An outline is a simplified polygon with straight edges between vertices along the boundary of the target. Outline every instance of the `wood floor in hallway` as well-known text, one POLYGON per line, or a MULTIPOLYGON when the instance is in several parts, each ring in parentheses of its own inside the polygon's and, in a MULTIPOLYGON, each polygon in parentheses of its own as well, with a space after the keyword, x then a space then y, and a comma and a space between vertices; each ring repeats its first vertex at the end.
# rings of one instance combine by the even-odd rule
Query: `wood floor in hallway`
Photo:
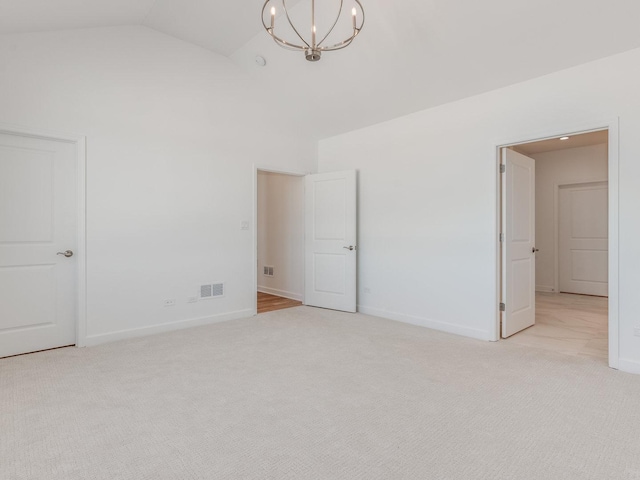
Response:
POLYGON ((508 342, 574 355, 595 357, 601 359, 606 363, 608 358, 608 298, 569 294, 536 293, 536 324, 529 328, 510 337, 508 342))
POLYGON ((301 306, 302 302, 286 298, 264 293, 258 291, 257 296, 257 312, 258 314, 272 311, 301 306))

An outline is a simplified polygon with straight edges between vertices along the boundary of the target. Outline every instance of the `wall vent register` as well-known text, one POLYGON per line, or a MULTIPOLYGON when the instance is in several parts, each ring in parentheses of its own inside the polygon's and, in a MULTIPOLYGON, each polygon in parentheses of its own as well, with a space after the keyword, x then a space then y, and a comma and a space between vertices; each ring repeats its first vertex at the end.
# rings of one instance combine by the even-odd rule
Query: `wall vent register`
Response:
POLYGON ((272 266, 263 266, 263 272, 264 276, 274 277, 274 267, 272 266))
POLYGON ((201 285, 200 290, 200 294, 199 298, 204 299, 215 298, 224 296, 224 283, 216 283, 214 284, 201 285))

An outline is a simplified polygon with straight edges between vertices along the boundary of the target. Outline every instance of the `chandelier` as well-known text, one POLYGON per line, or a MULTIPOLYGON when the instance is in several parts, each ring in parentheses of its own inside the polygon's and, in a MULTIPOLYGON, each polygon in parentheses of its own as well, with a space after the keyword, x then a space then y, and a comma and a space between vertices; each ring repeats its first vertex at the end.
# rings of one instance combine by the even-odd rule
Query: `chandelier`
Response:
POLYGON ((307 60, 314 62, 320 60, 322 52, 338 50, 349 46, 361 30, 364 24, 364 10, 359 0, 353 0, 356 6, 352 8, 351 14, 352 20, 351 24, 352 31, 350 36, 340 42, 330 45, 324 45, 325 41, 333 31, 343 14, 344 0, 340 0, 338 13, 329 29, 324 36, 318 35, 316 28, 316 17, 315 0, 311 0, 311 17, 309 27, 309 34, 305 35, 300 33, 302 29, 296 27, 291 19, 287 5, 287 0, 265 0, 262 11, 262 22, 265 29, 278 45, 284 48, 297 51, 303 51, 307 60), (287 22, 298 38, 293 42, 280 38, 275 32, 275 24, 276 8, 275 3, 281 3, 287 22), (270 22, 268 26, 265 20, 265 13, 270 4, 270 22))

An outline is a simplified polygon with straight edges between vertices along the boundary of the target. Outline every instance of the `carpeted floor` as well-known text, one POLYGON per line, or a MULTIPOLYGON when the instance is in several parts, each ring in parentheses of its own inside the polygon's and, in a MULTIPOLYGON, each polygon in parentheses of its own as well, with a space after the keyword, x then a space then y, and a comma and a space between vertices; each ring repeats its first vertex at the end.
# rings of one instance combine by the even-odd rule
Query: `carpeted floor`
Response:
POLYGON ((640 479, 640 377, 609 370, 598 361, 510 344, 481 342, 377 318, 298 306, 242 320, 83 349, 70 348, 0 360, 0 479, 138 479, 439 479, 536 479, 640 479))

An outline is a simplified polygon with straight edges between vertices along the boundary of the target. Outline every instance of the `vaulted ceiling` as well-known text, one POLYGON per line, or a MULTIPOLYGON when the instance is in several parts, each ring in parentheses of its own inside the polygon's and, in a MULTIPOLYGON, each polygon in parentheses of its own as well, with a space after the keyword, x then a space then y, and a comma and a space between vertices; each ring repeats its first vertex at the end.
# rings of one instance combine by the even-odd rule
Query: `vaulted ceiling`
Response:
MULTIPOLYGON (((0 0, 0 33, 23 32, 122 25, 144 25, 229 57, 258 81, 268 100, 322 138, 553 72, 640 46, 640 2, 636 0, 387 0, 362 0, 368 19, 362 32, 350 48, 324 55, 319 63, 306 62, 302 54, 278 48, 262 29, 259 14, 263 0, 0 0), (254 62, 257 54, 267 59, 267 66, 261 67, 254 62)), ((340 0, 317 0, 317 8, 334 7, 340 0)), ((294 10, 305 8, 309 0, 288 1, 294 10)))

